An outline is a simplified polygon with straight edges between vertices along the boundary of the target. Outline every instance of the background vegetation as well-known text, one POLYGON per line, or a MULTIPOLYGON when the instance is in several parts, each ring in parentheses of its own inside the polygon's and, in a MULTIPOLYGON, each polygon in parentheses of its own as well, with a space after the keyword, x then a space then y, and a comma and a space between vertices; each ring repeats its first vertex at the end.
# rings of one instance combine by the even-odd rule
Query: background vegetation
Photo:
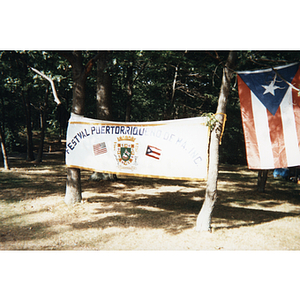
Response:
MULTIPOLYGON (((222 68, 228 55, 226 51, 108 51, 106 66, 106 70, 110 75, 112 82, 112 120, 119 121, 149 121, 200 116, 204 113, 215 113, 222 75, 222 68)), ((51 91, 47 99, 48 82, 33 72, 28 66, 36 68, 53 78, 57 89, 58 95, 65 108, 70 112, 72 103, 72 76, 71 67, 60 51, 0 51, 0 104, 1 110, 0 123, 8 153, 27 151, 27 160, 35 159, 28 154, 29 146, 37 151, 37 141, 28 136, 28 128, 32 130, 32 137, 39 135, 41 127, 41 114, 46 110, 46 137, 64 138, 64 125, 58 122, 58 110, 51 91)), ((242 128, 236 79, 234 79, 227 107, 227 121, 220 151, 220 163, 242 164, 246 162, 245 155, 244 140, 242 128)), ((286 64, 300 60, 300 52, 292 51, 239 51, 237 64, 235 70, 251 70, 286 64)), ((96 119, 96 91, 97 69, 95 66, 89 75, 86 86, 85 116, 96 119)), ((85 63, 98 52, 96 51, 82 51, 85 63)))

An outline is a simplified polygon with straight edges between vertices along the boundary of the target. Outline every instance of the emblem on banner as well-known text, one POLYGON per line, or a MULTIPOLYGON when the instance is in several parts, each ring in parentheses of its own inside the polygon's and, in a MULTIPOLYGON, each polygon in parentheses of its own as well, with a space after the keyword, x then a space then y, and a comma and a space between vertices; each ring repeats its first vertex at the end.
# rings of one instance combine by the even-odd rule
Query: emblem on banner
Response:
POLYGON ((138 143, 135 143, 135 138, 131 136, 122 136, 117 138, 118 141, 114 143, 114 147, 115 157, 119 168, 130 168, 132 169, 136 167, 137 163, 137 157, 138 143))

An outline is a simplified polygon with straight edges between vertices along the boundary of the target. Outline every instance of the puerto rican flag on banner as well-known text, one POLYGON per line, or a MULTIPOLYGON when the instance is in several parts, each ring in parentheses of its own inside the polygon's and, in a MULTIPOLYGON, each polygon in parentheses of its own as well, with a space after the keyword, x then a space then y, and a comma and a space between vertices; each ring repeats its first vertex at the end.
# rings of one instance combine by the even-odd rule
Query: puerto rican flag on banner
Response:
POLYGON ((238 72, 238 86, 243 127, 245 139, 247 159, 249 169, 256 169, 260 170, 265 169, 284 168, 300 165, 300 153, 299 149, 300 135, 300 98, 297 90, 292 87, 299 89, 300 85, 300 75, 299 62, 285 66, 258 71, 238 72))
POLYGON ((157 159, 159 159, 161 154, 161 149, 155 148, 157 147, 149 146, 148 144, 147 148, 146 153, 147 156, 157 159))

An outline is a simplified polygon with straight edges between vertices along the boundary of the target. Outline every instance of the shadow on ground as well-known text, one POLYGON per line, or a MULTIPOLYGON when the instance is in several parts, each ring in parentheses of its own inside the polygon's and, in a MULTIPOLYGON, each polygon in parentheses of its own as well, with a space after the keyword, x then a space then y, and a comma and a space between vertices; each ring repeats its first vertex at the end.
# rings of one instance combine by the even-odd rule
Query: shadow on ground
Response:
MULTIPOLYGON (((91 173, 82 172, 82 183, 83 191, 91 192, 94 196, 88 196, 83 206, 89 209, 89 217, 84 219, 76 218, 59 221, 71 226, 69 230, 81 230, 91 228, 105 229, 114 227, 122 229, 131 227, 135 228, 160 229, 170 234, 176 235, 187 229, 192 229, 195 225, 197 216, 202 206, 205 192, 205 183, 198 183, 186 181, 139 179, 119 179, 115 182, 107 181, 93 182, 88 180, 91 173)), ((224 172, 220 174, 220 178, 218 195, 219 199, 213 213, 212 226, 217 230, 225 228, 237 228, 245 226, 252 226, 288 217, 300 217, 296 210, 287 212, 281 211, 277 207, 284 204, 293 204, 295 208, 300 204, 299 197, 299 188, 295 184, 269 180, 266 193, 260 194, 256 192, 256 175, 251 173, 239 174, 237 169, 236 173, 224 172), (258 207, 248 207, 254 204, 258 207), (277 209, 272 210, 276 205, 277 209)), ((65 187, 65 171, 61 165, 53 163, 49 172, 42 166, 38 166, 32 174, 26 170, 22 172, 6 172, 0 173, 1 194, 0 201, 9 202, 25 201, 27 197, 42 197, 57 194, 63 195, 65 187), (14 198, 9 197, 14 190, 14 198)), ((58 234, 55 230, 50 229, 50 224, 46 220, 40 223, 15 225, 0 225, 0 243, 11 240, 16 241, 39 239, 58 234)), ((6 220, 0 217, 0 224, 6 220)), ((43 212, 41 210, 34 213, 43 212)))
MULTIPOLYGON (((162 181, 134 182, 123 180, 121 188, 114 188, 112 183, 106 182, 100 187, 98 187, 99 192, 107 193, 114 192, 113 196, 106 197, 96 196, 88 198, 88 203, 98 204, 93 213, 100 217, 96 220, 74 223, 71 225, 77 229, 83 229, 96 227, 103 229, 111 227, 127 228, 132 227, 162 229, 171 234, 177 234, 186 229, 195 227, 196 218, 202 206, 205 190, 204 189, 193 192, 162 192, 156 195, 151 195, 143 194, 142 188, 139 195, 124 193, 125 190, 130 191, 139 185, 143 188, 157 188, 159 191, 159 186, 165 184, 162 181)), ((300 203, 295 199, 288 198, 286 190, 276 191, 276 196, 274 201, 273 193, 265 193, 262 199, 266 200, 261 203, 261 209, 245 207, 254 201, 258 202, 255 188, 248 183, 250 198, 245 197, 245 186, 241 183, 235 187, 234 198, 239 200, 239 207, 231 207, 229 204, 235 201, 232 198, 233 192, 223 190, 219 193, 222 200, 217 203, 213 213, 212 225, 216 230, 224 228, 237 228, 245 226, 252 226, 292 216, 299 216, 299 213, 274 211, 271 210, 272 206, 279 205, 287 202, 300 203)), ((195 185, 188 182, 181 182, 182 187, 190 187, 195 185)), ((181 183, 176 182, 176 186, 181 183)))

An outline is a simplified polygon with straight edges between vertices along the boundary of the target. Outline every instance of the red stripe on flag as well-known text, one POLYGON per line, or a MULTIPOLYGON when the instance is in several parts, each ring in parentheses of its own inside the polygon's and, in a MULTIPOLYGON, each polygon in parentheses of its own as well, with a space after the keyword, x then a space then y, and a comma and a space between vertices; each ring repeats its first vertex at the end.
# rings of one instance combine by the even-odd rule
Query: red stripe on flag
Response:
POLYGON ((260 158, 257 139, 255 130, 255 126, 252 107, 251 92, 247 85, 244 82, 238 74, 238 88, 241 108, 241 112, 243 128, 244 132, 247 157, 249 168, 257 169, 261 168, 260 158))
POLYGON ((160 155, 160 152, 152 151, 153 154, 160 155))
MULTIPOLYGON (((292 91, 293 103, 294 104, 293 107, 295 119, 295 123, 298 140, 298 146, 300 146, 300 98, 297 90, 293 89, 292 91)), ((300 86, 300 68, 299 68, 292 82, 293 85, 297 88, 299 88, 300 86)))
POLYGON ((159 159, 159 157, 149 154, 147 154, 147 156, 157 159, 159 159))
POLYGON ((288 162, 287 161, 287 157, 286 153, 284 137, 282 120, 281 115, 281 111, 280 107, 279 107, 275 115, 273 115, 267 110, 268 121, 269 125, 269 133, 272 147, 274 162, 274 167, 277 168, 281 168, 287 166, 288 162))

